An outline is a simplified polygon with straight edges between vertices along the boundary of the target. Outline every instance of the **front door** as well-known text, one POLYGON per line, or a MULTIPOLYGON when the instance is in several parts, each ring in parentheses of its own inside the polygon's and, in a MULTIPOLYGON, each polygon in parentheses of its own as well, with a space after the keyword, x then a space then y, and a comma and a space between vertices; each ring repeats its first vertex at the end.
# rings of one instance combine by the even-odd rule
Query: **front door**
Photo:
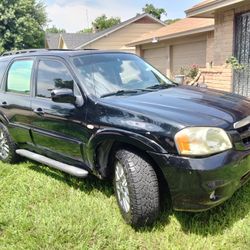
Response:
POLYGON ((241 70, 235 70, 234 75, 234 84, 233 88, 234 92, 241 95, 250 97, 250 12, 239 15, 237 17, 236 15, 235 29, 236 33, 235 40, 235 50, 236 58, 238 59, 239 63, 243 65, 245 69, 241 70))
POLYGON ((86 140, 84 125, 85 109, 84 105, 81 107, 77 107, 73 104, 67 103, 56 103, 51 100, 51 91, 60 88, 69 88, 73 90, 76 95, 81 95, 80 90, 79 90, 69 69, 63 61, 56 58, 39 58, 37 64, 36 87, 34 91, 34 97, 32 98, 33 120, 31 126, 33 139, 36 146, 44 154, 56 159, 74 159, 78 161, 84 161, 83 150, 86 140))

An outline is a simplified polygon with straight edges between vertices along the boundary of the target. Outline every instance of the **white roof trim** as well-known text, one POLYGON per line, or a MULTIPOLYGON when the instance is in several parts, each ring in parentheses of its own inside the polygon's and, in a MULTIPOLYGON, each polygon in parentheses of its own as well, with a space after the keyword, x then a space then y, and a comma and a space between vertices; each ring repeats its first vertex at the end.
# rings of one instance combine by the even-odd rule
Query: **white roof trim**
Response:
POLYGON ((204 28, 192 29, 192 30, 176 33, 170 35, 157 37, 158 36, 152 36, 152 37, 145 40, 143 40, 136 42, 127 44, 127 46, 133 46, 140 45, 144 44, 151 43, 153 38, 158 38, 159 43, 161 41, 177 38, 190 35, 196 34, 203 33, 211 31, 214 31, 214 25, 212 25, 204 28))
POLYGON ((221 8, 227 7, 231 5, 239 3, 244 2, 244 0, 216 0, 218 1, 208 3, 204 5, 199 7, 199 6, 189 9, 185 11, 186 13, 187 17, 191 17, 200 16, 203 14, 205 14, 221 8))
POLYGON ((137 18, 131 18, 131 21, 127 23, 126 22, 125 20, 124 22, 125 24, 118 27, 116 28, 118 29, 114 29, 106 33, 105 33, 102 35, 81 45, 76 48, 76 49, 80 49, 85 46, 94 42, 95 41, 96 41, 112 33, 117 31, 118 30, 123 28, 132 23, 145 17, 148 17, 161 24, 165 26, 166 24, 160 20, 151 15, 150 15, 146 13, 145 13, 141 15, 140 16, 139 14, 137 18))

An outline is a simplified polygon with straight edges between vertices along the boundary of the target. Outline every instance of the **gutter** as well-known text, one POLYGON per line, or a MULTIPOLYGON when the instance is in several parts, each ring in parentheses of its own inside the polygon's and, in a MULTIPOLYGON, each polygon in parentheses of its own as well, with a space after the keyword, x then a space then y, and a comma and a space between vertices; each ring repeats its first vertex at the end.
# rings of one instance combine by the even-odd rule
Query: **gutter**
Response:
POLYGON ((218 1, 211 2, 206 4, 199 7, 199 6, 189 9, 185 11, 187 17, 191 17, 200 16, 200 15, 215 11, 216 10, 226 7, 230 6, 231 5, 239 3, 244 2, 244 0, 216 0, 218 1))

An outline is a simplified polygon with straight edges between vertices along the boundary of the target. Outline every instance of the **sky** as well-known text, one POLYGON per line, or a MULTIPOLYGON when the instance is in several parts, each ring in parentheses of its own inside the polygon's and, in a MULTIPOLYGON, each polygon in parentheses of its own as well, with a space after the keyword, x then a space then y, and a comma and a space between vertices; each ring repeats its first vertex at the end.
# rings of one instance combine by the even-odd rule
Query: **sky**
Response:
POLYGON ((138 13, 142 13, 142 8, 148 3, 152 3, 155 7, 159 8, 163 8, 167 10, 167 17, 163 17, 163 19, 181 18, 185 17, 184 11, 197 3, 201 2, 201 0, 153 0, 149 1, 139 0, 71 0, 44 0, 44 1, 50 22, 49 25, 50 27, 54 25, 59 28, 63 28, 68 32, 76 32, 85 28, 90 27, 93 20, 100 15, 105 14, 109 17, 120 17, 122 21, 124 21, 134 16, 138 13))

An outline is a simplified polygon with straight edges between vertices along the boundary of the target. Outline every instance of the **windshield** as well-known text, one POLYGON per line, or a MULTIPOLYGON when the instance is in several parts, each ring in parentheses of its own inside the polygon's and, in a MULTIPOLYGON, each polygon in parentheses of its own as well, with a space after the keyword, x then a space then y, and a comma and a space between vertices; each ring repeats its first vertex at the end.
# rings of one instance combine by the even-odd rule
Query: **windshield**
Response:
POLYGON ((136 55, 121 53, 104 53, 100 54, 93 54, 76 56, 71 59, 78 72, 81 81, 87 91, 97 97, 102 97, 114 93, 123 91, 123 93, 135 93, 131 90, 144 90, 149 89, 158 85, 173 85, 173 83, 150 65, 136 55))

